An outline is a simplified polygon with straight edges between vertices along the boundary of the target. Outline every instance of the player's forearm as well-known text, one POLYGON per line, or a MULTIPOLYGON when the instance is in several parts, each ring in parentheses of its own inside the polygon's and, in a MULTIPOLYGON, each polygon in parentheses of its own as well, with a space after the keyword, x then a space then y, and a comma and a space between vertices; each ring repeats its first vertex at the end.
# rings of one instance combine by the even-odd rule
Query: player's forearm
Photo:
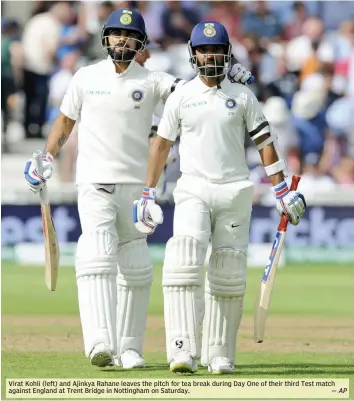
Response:
MULTIPOLYGON (((279 161, 279 158, 273 143, 271 143, 260 149, 259 153, 262 160, 264 166, 270 166, 279 161)), ((284 181, 284 176, 283 171, 279 171, 269 177, 273 186, 274 186, 284 181)))
POLYGON ((46 144, 44 150, 50 153, 54 157, 58 153, 69 137, 69 136, 72 131, 75 124, 75 121, 60 113, 60 114, 55 121, 53 125, 46 144))
POLYGON ((155 188, 157 185, 160 177, 162 173, 167 160, 168 156, 172 143, 172 142, 157 135, 151 147, 148 168, 147 173, 146 186, 150 188, 155 188))

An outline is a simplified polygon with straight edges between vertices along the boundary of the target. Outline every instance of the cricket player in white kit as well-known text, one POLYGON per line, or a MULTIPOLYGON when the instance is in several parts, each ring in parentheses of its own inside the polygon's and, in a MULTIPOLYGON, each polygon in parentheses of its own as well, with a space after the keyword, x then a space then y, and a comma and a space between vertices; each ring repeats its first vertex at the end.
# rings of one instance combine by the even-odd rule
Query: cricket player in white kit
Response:
MULTIPOLYGON (((78 153, 76 173, 76 180, 78 191, 78 207, 82 231, 78 243, 75 263, 80 315, 82 327, 85 353, 93 365, 102 367, 115 364, 127 369, 145 367, 145 362, 142 358, 144 332, 146 327, 150 288, 154 276, 145 235, 136 229, 131 218, 131 203, 140 196, 145 179, 149 151, 148 140, 154 108, 161 99, 165 99, 185 82, 166 73, 152 72, 141 66, 135 60, 136 55, 143 52, 147 39, 144 21, 140 13, 132 9, 117 9, 109 17, 102 30, 102 44, 108 55, 106 60, 79 69, 74 76, 63 100, 60 115, 54 123, 42 156, 44 171, 43 175, 39 176, 32 158, 25 164, 25 179, 33 192, 38 192, 52 174, 52 161, 68 138, 78 119, 78 153)), ((248 79, 251 74, 237 66, 231 73, 235 78, 248 79)), ((157 208, 155 225, 162 221, 162 215, 157 208)))
POLYGON ((172 372, 197 372, 197 359, 213 374, 229 373, 234 371, 236 338, 242 315, 246 281, 246 270, 253 188, 245 158, 245 130, 249 134, 257 146, 267 174, 273 184, 277 208, 280 214, 285 213, 292 224, 297 225, 305 211, 306 205, 303 195, 298 192, 290 191, 284 178, 285 163, 277 151, 276 139, 272 134, 268 123, 254 94, 245 86, 231 83, 225 75, 231 54, 231 46, 226 28, 215 20, 199 23, 194 29, 189 42, 190 60, 199 75, 168 98, 150 156, 146 183, 141 200, 134 204, 136 226, 141 228, 141 221, 147 219, 151 209, 157 215, 154 197, 155 187, 162 170, 171 145, 181 130, 180 154, 181 176, 174 191, 175 207, 173 237, 167 242, 163 272, 164 305, 167 357, 172 372), (211 237, 212 251, 206 276, 204 293, 202 269, 211 237), (201 325, 203 329, 202 342, 200 338, 201 325))

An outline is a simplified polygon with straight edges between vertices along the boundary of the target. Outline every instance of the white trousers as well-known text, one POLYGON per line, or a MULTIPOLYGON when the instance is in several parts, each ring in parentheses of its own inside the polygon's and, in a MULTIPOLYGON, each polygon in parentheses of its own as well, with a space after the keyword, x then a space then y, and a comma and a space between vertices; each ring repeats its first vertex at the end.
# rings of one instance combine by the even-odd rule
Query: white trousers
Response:
POLYGON ((122 352, 131 348, 142 354, 143 337, 146 325, 150 289, 153 277, 153 271, 149 256, 145 235, 139 232, 135 227, 133 220, 132 209, 133 201, 140 198, 142 190, 142 185, 129 185, 125 184, 105 185, 88 184, 78 186, 78 208, 82 230, 82 234, 78 242, 75 265, 78 289, 79 306, 84 340, 85 354, 89 356, 96 344, 103 343, 111 349, 113 355, 120 356, 122 352))
POLYGON ((232 248, 247 253, 254 184, 250 180, 245 180, 221 184, 211 183, 203 178, 187 175, 183 175, 178 181, 174 193, 175 206, 173 236, 189 236, 194 238, 207 248, 211 238, 212 249, 215 250, 221 248, 232 248))
POLYGON ((93 184, 84 184, 78 186, 78 208, 82 232, 82 234, 88 234, 102 230, 107 231, 116 236, 119 244, 146 237, 145 235, 139 232, 135 227, 132 217, 132 207, 134 200, 140 199, 143 187, 142 185, 116 184, 112 186, 113 193, 108 193, 103 190, 97 190, 93 184))
POLYGON ((189 352, 194 359, 201 358, 202 365, 208 365, 215 357, 226 357, 234 364, 236 339, 243 311, 243 299, 245 291, 247 256, 250 221, 252 208, 253 184, 248 180, 219 184, 211 183, 202 178, 186 175, 182 175, 174 192, 175 205, 173 238, 167 243, 163 270, 164 313, 166 336, 167 359, 170 363, 182 351, 189 352), (212 247, 204 288, 203 267, 210 239, 212 247), (202 344, 200 340, 200 332, 203 325, 202 344))

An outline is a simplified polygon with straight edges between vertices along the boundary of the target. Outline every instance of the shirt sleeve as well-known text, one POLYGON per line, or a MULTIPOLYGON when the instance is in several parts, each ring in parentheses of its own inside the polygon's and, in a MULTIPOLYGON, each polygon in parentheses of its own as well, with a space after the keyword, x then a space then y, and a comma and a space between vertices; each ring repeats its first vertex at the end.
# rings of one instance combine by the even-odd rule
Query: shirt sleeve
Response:
POLYGON ((157 80, 158 88, 160 99, 166 100, 169 96, 170 94, 174 92, 176 88, 184 84, 186 82, 185 81, 179 78, 177 78, 167 73, 161 72, 157 74, 157 80))
POLYGON ((167 100, 165 106, 163 114, 158 128, 157 135, 158 135, 166 139, 171 141, 175 141, 178 135, 180 123, 179 114, 179 96, 176 96, 176 94, 172 94, 167 100))
POLYGON ((73 120, 77 120, 80 114, 83 99, 82 92, 82 87, 80 77, 80 70, 78 70, 73 77, 65 94, 60 109, 61 112, 68 117, 73 120))
POLYGON ((253 92, 249 88, 247 95, 247 99, 245 111, 245 119, 247 130, 250 136, 253 141, 261 136, 265 134, 270 134, 270 129, 269 124, 266 118, 263 113, 261 106, 253 92))

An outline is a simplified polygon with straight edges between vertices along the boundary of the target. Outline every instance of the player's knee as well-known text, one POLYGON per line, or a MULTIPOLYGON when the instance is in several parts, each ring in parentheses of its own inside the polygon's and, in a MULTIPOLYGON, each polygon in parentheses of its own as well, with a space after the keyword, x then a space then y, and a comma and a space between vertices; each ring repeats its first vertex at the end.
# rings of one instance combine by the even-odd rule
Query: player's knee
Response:
POLYGON ((145 286, 151 284, 153 280, 153 269, 147 243, 145 238, 135 240, 119 245, 118 250, 118 270, 117 283, 122 286, 131 287, 136 287, 145 286))
POLYGON ((212 295, 222 297, 241 297, 245 294, 246 278, 246 272, 247 258, 245 253, 231 248, 221 248, 212 252, 210 258, 207 276, 206 291, 212 295))
POLYGON ((203 274, 202 270, 205 260, 206 250, 199 241, 192 237, 188 236, 175 236, 170 239, 166 245, 164 265, 163 268, 163 286, 198 286, 202 285, 203 279, 203 274))
POLYGON ((76 276, 79 277, 84 275, 107 274, 117 274, 117 248, 118 240, 117 236, 107 231, 97 231, 95 232, 81 235, 78 241, 76 253, 76 276))

